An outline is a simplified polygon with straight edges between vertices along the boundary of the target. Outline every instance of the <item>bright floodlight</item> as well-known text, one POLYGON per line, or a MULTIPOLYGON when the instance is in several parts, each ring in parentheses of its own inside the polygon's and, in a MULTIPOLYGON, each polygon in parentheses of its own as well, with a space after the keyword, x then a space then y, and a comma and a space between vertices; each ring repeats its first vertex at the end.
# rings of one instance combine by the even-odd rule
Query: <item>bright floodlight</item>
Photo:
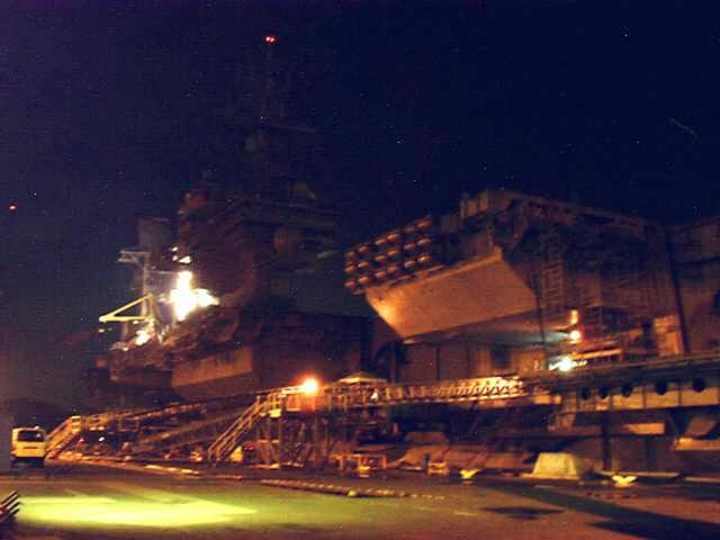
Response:
POLYGON ((568 372, 575 368, 575 363, 570 356, 564 356, 556 365, 557 369, 562 372, 568 372))
POLYGON ((569 337, 571 341, 575 343, 580 342, 582 338, 582 334, 580 330, 576 329, 574 329, 569 333, 569 337))
POLYGON ((169 296, 175 316, 178 321, 182 321, 186 319, 189 314, 198 309, 205 308, 219 303, 218 299, 211 295, 210 292, 204 289, 196 289, 192 287, 193 277, 192 271, 182 271, 178 273, 176 284, 176 288, 171 291, 169 296))
POLYGON ((318 393, 320 385, 318 380, 312 377, 308 377, 301 383, 300 388, 302 392, 307 395, 314 395, 318 393))
POLYGON ((147 327, 146 328, 142 328, 138 330, 135 336, 134 340, 136 345, 141 346, 150 341, 153 338, 152 329, 153 328, 147 327))

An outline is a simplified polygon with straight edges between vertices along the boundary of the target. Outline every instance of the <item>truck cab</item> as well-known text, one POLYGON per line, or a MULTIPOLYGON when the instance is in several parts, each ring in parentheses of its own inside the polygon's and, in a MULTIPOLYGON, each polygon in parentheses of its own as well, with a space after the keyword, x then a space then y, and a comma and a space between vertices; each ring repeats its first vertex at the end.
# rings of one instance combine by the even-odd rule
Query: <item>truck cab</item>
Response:
POLYGON ((26 462, 40 466, 43 466, 46 453, 46 441, 47 435, 44 429, 37 427, 17 427, 12 430, 12 438, 11 455, 13 463, 26 462))

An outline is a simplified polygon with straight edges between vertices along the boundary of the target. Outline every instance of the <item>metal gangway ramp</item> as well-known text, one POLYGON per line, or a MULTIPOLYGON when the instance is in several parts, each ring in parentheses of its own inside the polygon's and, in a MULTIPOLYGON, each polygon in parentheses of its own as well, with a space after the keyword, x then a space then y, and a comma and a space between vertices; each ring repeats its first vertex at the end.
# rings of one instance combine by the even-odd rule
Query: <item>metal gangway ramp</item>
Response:
POLYGON ((215 440, 219 433, 223 433, 232 421, 237 418, 241 411, 237 410, 216 415, 206 419, 196 421, 170 429, 146 436, 138 438, 132 451, 133 455, 149 454, 160 450, 169 451, 179 447, 189 446, 206 443, 215 440))
POLYGON ((307 449, 312 449, 317 460, 320 438, 330 439, 330 432, 343 423, 363 428, 364 417, 383 416, 386 409, 397 405, 472 403, 474 409, 518 409, 538 406, 552 408, 547 427, 553 433, 570 431, 578 416, 642 410, 656 411, 674 409, 683 414, 720 406, 720 356, 717 352, 637 361, 590 365, 566 373, 546 371, 518 376, 473 378, 422 383, 389 383, 382 380, 331 383, 308 390, 303 385, 272 389, 255 394, 202 402, 177 403, 158 408, 112 411, 94 415, 69 417, 48 435, 48 458, 58 457, 78 440, 85 430, 116 430, 137 433, 130 452, 134 457, 154 456, 169 449, 195 447, 194 452, 207 447, 206 459, 213 464, 227 460, 236 448, 253 436, 258 456, 263 464, 297 463, 307 459, 307 449))
POLYGON ((79 440, 84 431, 125 431, 134 432, 139 435, 132 446, 133 454, 153 453, 181 446, 200 443, 207 444, 212 441, 231 424, 252 399, 246 395, 212 400, 181 403, 173 403, 159 407, 118 410, 88 415, 78 415, 70 416, 52 430, 47 437, 47 458, 52 459, 57 458, 79 440), (157 426, 158 430, 148 434, 142 432, 141 426, 157 426), (194 418, 191 422, 178 422, 189 417, 194 418), (168 421, 173 421, 173 425, 166 425, 168 421))
POLYGON ((88 430, 100 430, 105 429, 114 423, 148 411, 145 409, 113 411, 85 416, 75 415, 69 417, 53 429, 47 436, 46 445, 47 450, 46 457, 50 459, 56 458, 65 450, 78 440, 83 431, 88 430))
POLYGON ((484 377, 480 378, 440 381, 435 383, 399 384, 386 383, 374 384, 352 384, 336 383, 323 386, 312 392, 300 386, 289 387, 273 390, 257 398, 255 403, 243 412, 208 448, 208 460, 213 463, 224 462, 264 418, 279 418, 289 413, 340 414, 362 409, 390 407, 395 405, 476 402, 487 408, 546 405, 552 404, 552 397, 545 391, 527 388, 518 377, 484 377))

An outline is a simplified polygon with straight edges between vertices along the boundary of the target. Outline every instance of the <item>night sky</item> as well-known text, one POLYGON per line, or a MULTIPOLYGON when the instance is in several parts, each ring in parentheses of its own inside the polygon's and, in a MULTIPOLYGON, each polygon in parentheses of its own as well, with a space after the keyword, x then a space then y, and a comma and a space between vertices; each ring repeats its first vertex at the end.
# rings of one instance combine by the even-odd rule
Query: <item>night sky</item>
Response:
POLYGON ((73 405, 83 393, 80 375, 94 345, 83 338, 95 332, 97 316, 131 299, 127 270, 114 263, 119 249, 133 244, 136 215, 174 216, 184 190, 206 175, 229 187, 242 181, 229 172, 239 145, 238 127, 253 115, 241 106, 250 75, 246 65, 263 57, 263 35, 277 34, 275 53, 292 74, 294 86, 286 104, 292 120, 316 127, 323 139, 328 174, 309 180, 319 194, 342 211, 340 239, 346 245, 429 212, 451 212, 463 192, 475 193, 487 187, 507 187, 678 223, 719 212, 720 177, 720 11, 714 1, 597 1, 527 0, 363 2, 214 1, 87 2, 5 1, 0 9, 0 312, 0 398, 25 397, 73 405))

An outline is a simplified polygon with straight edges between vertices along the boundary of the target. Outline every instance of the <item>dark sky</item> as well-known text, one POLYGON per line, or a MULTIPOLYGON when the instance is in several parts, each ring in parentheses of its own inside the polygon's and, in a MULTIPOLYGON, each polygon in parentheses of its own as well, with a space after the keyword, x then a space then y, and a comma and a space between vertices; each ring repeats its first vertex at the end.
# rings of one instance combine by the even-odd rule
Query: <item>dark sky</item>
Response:
MULTIPOLYGON (((239 146, 236 125, 229 120, 248 83, 247 62, 262 57, 264 34, 278 34, 276 53, 296 81, 287 106, 294 118, 317 128, 323 137, 329 175, 310 181, 343 212, 342 241, 349 243, 426 213, 451 211, 464 191, 475 193, 489 186, 504 186, 674 222, 718 213, 720 158, 720 19, 716 1, 510 0, 413 2, 294 2, 288 1, 224 2, 80 2, 4 2, 0 8, 0 278, 0 394, 70 402, 80 393, 79 374, 88 363, 87 346, 67 346, 80 331, 94 329, 97 315, 131 299, 125 272, 114 263, 118 249, 134 243, 134 218, 141 213, 172 217, 184 190, 209 170, 222 175, 239 146)), ((238 179, 221 178, 229 186, 238 179)))

